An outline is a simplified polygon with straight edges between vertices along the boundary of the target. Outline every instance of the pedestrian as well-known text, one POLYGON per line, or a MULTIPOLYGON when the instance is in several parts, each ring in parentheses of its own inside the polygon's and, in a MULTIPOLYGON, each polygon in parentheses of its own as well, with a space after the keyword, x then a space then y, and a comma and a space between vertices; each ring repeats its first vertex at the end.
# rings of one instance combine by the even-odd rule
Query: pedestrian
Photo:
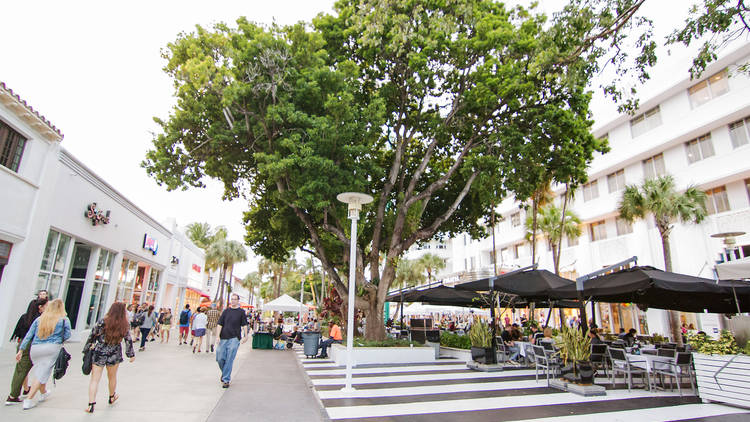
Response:
POLYGON ((239 306, 239 296, 235 293, 231 294, 230 306, 224 310, 220 316, 218 323, 220 342, 217 350, 216 357, 217 362, 222 373, 221 380, 223 388, 229 388, 233 364, 240 342, 245 343, 248 338, 248 322, 243 311, 239 306), (244 339, 243 336, 243 327, 245 327, 244 332, 244 339))
POLYGON ((47 290, 41 289, 43 290, 39 290, 37 294, 37 299, 44 299, 48 301, 49 301, 49 295, 47 290))
MULTIPOLYGON (((29 349, 23 351, 21 360, 16 364, 11 383, 11 388, 10 393, 6 400, 5 404, 10 405, 22 402, 21 393, 28 395, 30 391, 28 384, 28 375, 33 365, 29 355, 29 349)), ((47 303, 47 298, 37 299, 31 301, 26 311, 19 319, 14 331, 11 341, 16 341, 17 352, 19 351, 21 342, 28 332, 34 320, 39 317, 44 310, 47 303)))
POLYGON ((136 342, 140 341, 140 336, 141 332, 140 328, 145 318, 144 310, 142 305, 138 305, 136 308, 133 304, 134 308, 134 313, 133 318, 131 321, 132 337, 136 342))
POLYGON ((217 326, 220 315, 219 311, 216 303, 212 303, 210 307, 206 312, 207 322, 206 330, 207 342, 210 352, 214 352, 214 347, 218 340, 217 338, 218 332, 217 326))
POLYGON ((166 308, 166 309, 162 316, 161 325, 161 331, 160 335, 161 339, 160 343, 168 343, 169 339, 172 321, 172 317, 171 308, 166 308))
POLYGON ((154 308, 154 312, 156 319, 156 321, 154 325, 149 333, 149 341, 155 341, 155 337, 158 336, 160 330, 161 322, 161 317, 163 310, 164 309, 160 309, 157 313, 153 306, 150 308, 154 308))
POLYGON ((140 345, 139 351, 144 351, 148 335, 153 328, 158 324, 158 320, 154 311, 154 306, 150 304, 146 311, 142 313, 143 317, 140 327, 141 334, 140 345))
POLYGON ((31 345, 30 358, 34 364, 32 374, 35 379, 31 385, 30 392, 23 403, 24 410, 31 409, 39 403, 34 400, 36 393, 41 392, 39 402, 44 401, 49 395, 46 388, 46 384, 51 374, 63 342, 71 337, 71 325, 66 313, 61 299, 55 299, 48 303, 42 315, 34 320, 19 348, 16 358, 16 362, 20 362, 24 351, 31 345))
POLYGON ((185 344, 187 343, 188 335, 190 324, 191 313, 190 308, 190 304, 186 304, 184 310, 180 312, 179 319, 179 345, 185 344))
MULTIPOLYGON (((199 307, 193 321, 192 331, 194 332, 194 339, 196 340, 196 344, 193 347, 193 353, 196 353, 196 346, 197 348, 197 352, 200 353, 202 348, 203 340, 206 334, 207 317, 204 311, 204 307, 199 307)), ((208 345, 206 345, 206 352, 208 353, 209 349, 208 345)))
POLYGON ((327 340, 321 341, 320 346, 321 351, 317 358, 327 358, 327 348, 331 346, 334 342, 335 343, 341 344, 343 339, 341 329, 332 319, 328 324, 329 328, 329 337, 327 340))
POLYGON ((113 404, 118 400, 119 396, 116 392, 117 382, 117 373, 119 365, 123 361, 121 344, 124 339, 126 346, 126 355, 130 358, 130 362, 134 362, 135 356, 132 340, 130 336, 129 327, 125 305, 121 302, 114 302, 102 320, 98 322, 92 330, 83 350, 93 350, 91 375, 89 386, 89 400, 86 412, 93 413, 99 384, 105 367, 107 372, 109 396, 108 403, 113 404))

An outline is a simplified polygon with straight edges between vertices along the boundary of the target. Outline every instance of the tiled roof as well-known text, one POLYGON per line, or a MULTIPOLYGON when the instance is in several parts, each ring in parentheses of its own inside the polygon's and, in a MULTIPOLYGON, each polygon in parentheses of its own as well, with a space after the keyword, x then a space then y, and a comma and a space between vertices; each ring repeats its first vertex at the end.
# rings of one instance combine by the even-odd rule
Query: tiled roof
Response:
POLYGON ((61 141, 64 137, 63 133, 48 120, 12 90, 6 86, 4 82, 0 81, 0 99, 4 104, 13 108, 22 108, 27 112, 26 115, 19 115, 48 138, 61 141))

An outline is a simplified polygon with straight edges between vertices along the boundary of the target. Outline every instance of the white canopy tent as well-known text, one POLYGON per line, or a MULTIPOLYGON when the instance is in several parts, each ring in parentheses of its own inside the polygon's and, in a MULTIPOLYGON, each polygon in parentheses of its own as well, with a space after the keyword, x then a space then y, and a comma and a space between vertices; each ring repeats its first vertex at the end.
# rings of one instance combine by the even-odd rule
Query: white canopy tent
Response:
POLYGON ((750 278, 750 259, 745 259, 743 260, 726 262, 716 265, 716 269, 720 280, 742 279, 746 279, 750 278))
POLYGON ((303 312, 307 311, 307 306, 285 294, 274 300, 263 305, 263 310, 266 311, 291 312, 303 312))
MULTIPOLYGON (((428 315, 434 313, 459 314, 472 314, 485 316, 489 316, 489 310, 476 308, 471 308, 452 306, 431 305, 419 303, 414 303, 404 307, 404 315, 428 315)), ((396 316, 401 307, 397 307, 396 313, 393 315, 396 316)))

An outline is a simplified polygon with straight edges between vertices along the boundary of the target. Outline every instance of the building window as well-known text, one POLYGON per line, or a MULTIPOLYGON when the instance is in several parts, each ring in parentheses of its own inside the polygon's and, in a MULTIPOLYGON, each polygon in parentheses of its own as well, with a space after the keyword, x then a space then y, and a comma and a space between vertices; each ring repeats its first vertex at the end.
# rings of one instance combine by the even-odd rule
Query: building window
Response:
POLYGON ((65 271, 65 265, 67 258, 69 248, 71 244, 71 237, 50 229, 47 240, 37 280, 36 287, 37 290, 47 290, 50 298, 60 298, 60 289, 63 282, 65 271))
POLYGON ((631 136, 635 138, 661 125, 662 123, 660 115, 660 108, 657 106, 641 114, 630 120, 631 130, 631 136))
POLYGON ((714 149, 712 143, 710 134, 707 134, 687 142, 686 144, 686 148, 688 163, 691 164, 714 155, 714 149))
POLYGON ((595 180, 591 182, 583 185, 583 191, 584 201, 588 201, 599 197, 598 182, 595 180))
POLYGON ((476 266, 476 260, 474 256, 470 257, 470 268, 472 271, 475 270, 476 266))
POLYGON ((137 277, 138 267, 138 262, 127 259, 123 259, 119 278, 116 293, 115 301, 123 301, 127 303, 131 303, 134 289, 135 281, 137 277))
POLYGON ((633 232, 632 224, 624 219, 620 217, 616 218, 616 223, 617 235, 619 236, 631 233, 633 232))
POLYGON ((688 89, 691 104, 693 108, 697 107, 707 102, 712 99, 724 94, 729 91, 726 69, 713 75, 707 79, 694 85, 688 89))
POLYGON ((26 142, 26 139, 2 121, 0 121, 0 164, 16 172, 18 171, 26 142))
POLYGON ((608 183, 609 193, 617 192, 625 189, 625 183, 624 170, 620 170, 608 175, 607 178, 608 183))
POLYGON ((750 199, 750 179, 745 179, 745 183, 746 191, 748 195, 748 199, 750 199))
POLYGON ((514 245, 513 246, 513 257, 514 259, 518 259, 521 255, 521 244, 516 244, 514 245))
POLYGON ((650 179, 658 177, 663 175, 666 173, 664 159, 661 153, 654 156, 643 161, 644 177, 646 179, 650 179))
POLYGON ((501 262, 504 262, 510 259, 509 250, 507 247, 506 248, 502 248, 500 254, 501 262))
POLYGON ((512 227, 515 227, 520 226, 520 211, 512 214, 511 215, 511 223, 512 227))
POLYGON ((602 221, 591 223, 590 228, 590 234, 592 242, 605 239, 607 238, 606 227, 605 222, 603 219, 602 221))
POLYGON ((567 239, 567 246, 570 247, 576 246, 579 244, 579 240, 578 237, 566 237, 567 239))
POLYGON ((719 213, 730 210, 729 203, 727 193, 725 188, 726 187, 722 186, 706 191, 707 198, 706 199, 706 206, 708 214, 712 214, 719 213))
POLYGON ((468 270, 468 261, 465 257, 464 262, 465 271, 466 270, 468 270))
POLYGON ((750 117, 743 119, 729 125, 729 129, 731 141, 734 148, 744 145, 748 144, 750 141, 750 117))
POLYGON ((90 300, 88 316, 86 322, 86 327, 89 328, 102 318, 106 309, 106 302, 109 290, 111 275, 111 267, 116 253, 102 249, 100 252, 95 274, 94 279, 94 283, 90 300))
POLYGON ((152 268, 150 272, 148 283, 146 285, 146 294, 144 302, 152 305, 156 303, 159 289, 159 281, 160 271, 152 268))

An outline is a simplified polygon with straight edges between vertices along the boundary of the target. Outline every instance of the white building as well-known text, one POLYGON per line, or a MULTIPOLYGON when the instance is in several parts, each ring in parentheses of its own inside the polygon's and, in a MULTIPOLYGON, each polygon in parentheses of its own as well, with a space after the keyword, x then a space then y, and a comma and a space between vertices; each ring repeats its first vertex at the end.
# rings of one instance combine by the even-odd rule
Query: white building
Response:
POLYGON ((0 286, 0 338, 8 338, 16 322, 38 290, 47 289, 52 298, 62 298, 77 338, 103 315, 114 300, 121 300, 131 303, 151 303, 159 307, 166 292, 170 306, 181 282, 165 282, 164 275, 173 259, 202 266, 202 256, 190 247, 172 250, 173 232, 145 213, 61 147, 62 133, 0 82, 0 204, 0 286))
MULTIPOLYGON (((579 216, 583 224, 581 237, 564 241, 560 261, 561 275, 575 278, 637 255, 638 264, 664 268, 660 235, 651 218, 629 225, 618 218, 617 206, 625 184, 640 184, 645 178, 665 174, 673 175, 680 191, 693 184, 707 193, 709 216, 701 225, 676 224, 671 237, 673 271, 712 279, 714 265, 723 249, 720 239, 711 238, 712 234, 735 231, 749 233, 736 238, 745 256, 750 255, 750 77, 734 72, 737 65, 750 61, 750 44, 746 44, 710 65, 700 80, 681 79, 641 104, 641 108, 634 116, 622 115, 609 122, 597 122, 594 131, 595 137, 608 138, 611 151, 595 158, 588 171, 588 183, 579 189, 569 207, 579 216)), ((531 265, 530 243, 524 239, 525 213, 514 199, 508 197, 497 209, 505 218, 495 228, 498 267, 505 271, 531 265)), ((609 329, 636 328, 639 332, 668 333, 664 310, 643 312, 628 304, 602 304, 596 309, 598 322, 609 329)), ((492 272, 492 237, 478 241, 460 236, 451 240, 454 272, 470 270, 492 272)), ((719 322, 716 315, 681 314, 683 321, 712 333, 719 322)), ((540 268, 553 269, 552 255, 541 238, 537 245, 540 268)), ((564 189, 556 187, 557 203, 564 189)))

